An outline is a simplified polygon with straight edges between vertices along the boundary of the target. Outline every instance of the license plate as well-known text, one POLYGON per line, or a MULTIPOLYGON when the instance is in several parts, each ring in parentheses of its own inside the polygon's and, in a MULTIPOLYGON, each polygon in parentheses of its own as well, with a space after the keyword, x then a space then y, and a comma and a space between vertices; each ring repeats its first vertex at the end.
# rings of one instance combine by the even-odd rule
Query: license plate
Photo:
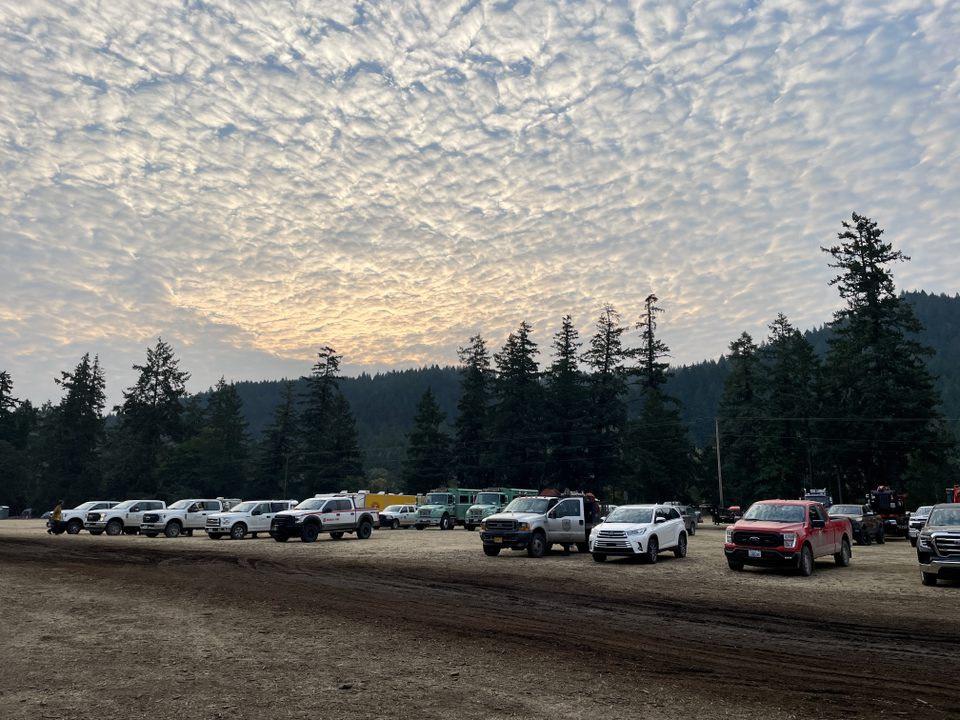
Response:
POLYGON ((495 544, 502 544, 503 540, 503 538, 501 537, 495 537, 493 540, 495 544))
POLYGON ((761 558, 763 553, 759 550, 750 549, 749 551, 748 549, 748 556, 751 558, 761 558))

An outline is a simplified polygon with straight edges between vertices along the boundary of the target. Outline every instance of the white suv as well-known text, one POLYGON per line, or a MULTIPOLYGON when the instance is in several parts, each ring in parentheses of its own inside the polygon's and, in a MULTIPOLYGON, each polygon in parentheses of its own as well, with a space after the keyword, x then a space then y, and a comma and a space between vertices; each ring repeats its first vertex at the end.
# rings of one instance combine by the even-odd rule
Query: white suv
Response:
POLYGON ((637 557, 649 563, 656 563, 660 551, 672 549, 678 559, 687 555, 687 533, 682 515, 676 507, 664 505, 622 505, 615 510, 593 529, 589 538, 589 548, 595 562, 604 562, 608 556, 620 556, 637 557))
POLYGON ((210 539, 219 539, 225 535, 237 540, 242 539, 249 533, 255 539, 259 533, 269 533, 271 522, 276 513, 288 510, 298 505, 296 500, 261 500, 243 502, 236 505, 226 512, 212 514, 207 517, 205 529, 210 539))

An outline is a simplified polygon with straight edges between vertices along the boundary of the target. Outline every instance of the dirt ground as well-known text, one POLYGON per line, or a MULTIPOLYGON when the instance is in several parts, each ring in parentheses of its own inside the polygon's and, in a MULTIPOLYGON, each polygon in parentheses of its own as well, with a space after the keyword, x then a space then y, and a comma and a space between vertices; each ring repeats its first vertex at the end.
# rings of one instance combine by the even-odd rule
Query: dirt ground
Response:
POLYGON ((903 540, 856 549, 849 569, 820 560, 811 579, 765 569, 731 573, 723 560, 721 531, 702 525, 683 560, 664 554, 656 566, 617 561, 597 565, 587 555, 555 553, 538 561, 510 551, 492 559, 483 555, 476 532, 425 530, 376 531, 369 541, 324 539, 314 544, 177 538, 47 536, 40 521, 0 521, 0 717, 7 718, 395 718, 744 718, 960 717, 960 584, 921 587, 914 551, 903 540))

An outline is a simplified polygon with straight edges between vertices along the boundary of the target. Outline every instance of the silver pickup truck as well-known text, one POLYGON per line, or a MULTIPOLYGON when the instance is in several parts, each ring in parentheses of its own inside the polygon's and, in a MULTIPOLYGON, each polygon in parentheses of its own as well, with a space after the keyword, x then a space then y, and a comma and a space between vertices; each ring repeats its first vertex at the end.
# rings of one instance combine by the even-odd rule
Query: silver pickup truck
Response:
POLYGON ((590 495, 568 495, 557 497, 519 497, 510 502, 503 512, 489 516, 482 521, 480 532, 484 553, 489 556, 498 556, 502 549, 525 550, 530 557, 543 557, 555 543, 562 546, 566 552, 574 544, 580 552, 588 552, 588 539, 593 526, 600 521, 600 504, 590 495))

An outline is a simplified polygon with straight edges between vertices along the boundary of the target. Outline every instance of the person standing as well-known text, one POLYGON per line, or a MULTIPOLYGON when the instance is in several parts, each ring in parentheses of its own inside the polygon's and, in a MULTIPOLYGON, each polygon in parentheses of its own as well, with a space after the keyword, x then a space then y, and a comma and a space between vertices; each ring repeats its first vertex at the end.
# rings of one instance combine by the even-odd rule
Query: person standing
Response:
POLYGON ((49 527, 48 528, 48 534, 53 534, 59 528, 62 523, 63 500, 59 500, 52 513, 49 527))

